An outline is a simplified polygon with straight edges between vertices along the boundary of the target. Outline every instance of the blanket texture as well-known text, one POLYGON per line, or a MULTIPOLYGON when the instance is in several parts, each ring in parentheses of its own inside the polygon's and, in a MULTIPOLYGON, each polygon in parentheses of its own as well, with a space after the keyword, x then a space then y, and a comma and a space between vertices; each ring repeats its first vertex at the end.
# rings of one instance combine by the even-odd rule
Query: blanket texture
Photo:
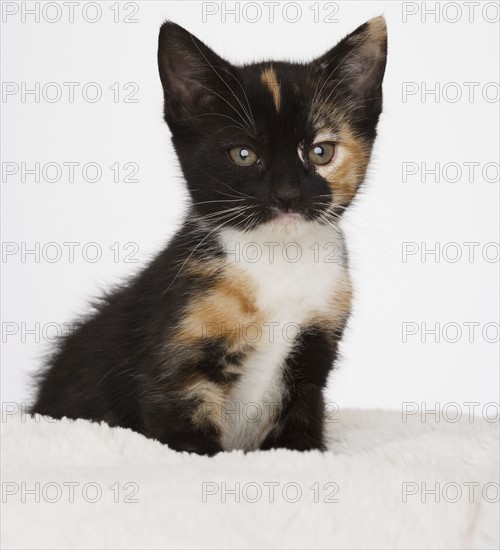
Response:
POLYGON ((132 431, 82 421, 33 419, 19 413, 6 415, 2 424, 2 548, 111 548, 321 548, 344 549, 499 549, 499 423, 479 419, 450 422, 412 415, 404 422, 400 412, 347 410, 335 415, 328 424, 330 449, 327 453, 280 450, 248 453, 239 452, 223 453, 212 458, 175 452, 132 431))

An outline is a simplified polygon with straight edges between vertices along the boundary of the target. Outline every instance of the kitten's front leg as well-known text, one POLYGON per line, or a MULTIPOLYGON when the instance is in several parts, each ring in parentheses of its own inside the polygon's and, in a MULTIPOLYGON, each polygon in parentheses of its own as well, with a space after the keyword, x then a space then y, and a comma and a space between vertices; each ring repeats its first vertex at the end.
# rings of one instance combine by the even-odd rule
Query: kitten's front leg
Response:
POLYGON ((168 388, 161 397, 151 400, 145 412, 145 420, 149 436, 167 445, 174 450, 194 453, 211 456, 223 450, 221 439, 220 412, 223 395, 223 386, 207 379, 202 376, 190 377, 197 379, 182 383, 182 389, 176 388, 168 388))
POLYGON ((322 451, 326 450, 324 431, 325 406, 323 392, 330 371, 337 354, 337 346, 341 332, 329 332, 318 329, 313 329, 301 335, 298 349, 288 358, 285 368, 286 400, 273 428, 261 445, 260 449, 283 448, 303 451, 316 449, 322 451))
POLYGON ((326 450, 323 431, 324 415, 324 401, 321 387, 313 385, 305 385, 295 391, 290 401, 278 418, 275 425, 260 447, 263 451, 274 448, 284 448, 303 451, 310 450, 326 450))

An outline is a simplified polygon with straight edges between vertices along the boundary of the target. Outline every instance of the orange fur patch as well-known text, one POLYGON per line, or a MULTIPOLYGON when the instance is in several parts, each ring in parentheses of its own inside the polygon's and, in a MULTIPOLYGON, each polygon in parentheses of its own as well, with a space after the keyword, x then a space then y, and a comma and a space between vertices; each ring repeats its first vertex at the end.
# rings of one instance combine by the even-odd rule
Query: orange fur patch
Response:
POLYGON ((188 399, 194 399, 199 401, 198 405, 191 416, 191 420, 195 426, 201 429, 208 427, 214 427, 221 431, 220 421, 222 408, 229 390, 227 385, 220 384, 207 380, 200 373, 195 373, 188 377, 182 389, 183 396, 188 399))
POLYGON ((346 270, 343 278, 339 281, 339 285, 334 294, 328 300, 329 310, 329 314, 325 316, 323 312, 319 314, 313 314, 304 324, 303 330, 309 326, 317 326, 332 333, 342 327, 349 316, 351 311, 352 299, 352 287, 350 278, 346 270))
POLYGON ((281 94, 281 87, 278 81, 276 73, 271 65, 262 71, 261 76, 261 81, 269 90, 271 92, 276 110, 278 112, 280 111, 282 99, 281 94))
MULTIPOLYGON (((341 153, 342 158, 338 162, 334 159, 333 164, 318 167, 318 172, 328 183, 333 194, 335 203, 346 207, 353 199, 365 175, 370 158, 370 148, 363 139, 358 137, 352 132, 347 123, 342 123, 338 131, 339 137, 337 146, 343 149, 341 153)), ((324 133, 325 129, 317 133, 319 134, 324 133)))
POLYGON ((200 275, 217 274, 214 284, 211 289, 202 295, 192 300, 182 319, 179 329, 174 336, 174 340, 189 344, 193 344, 211 338, 220 338, 225 339, 232 352, 243 349, 246 345, 244 332, 248 325, 259 322, 260 317, 254 302, 253 283, 235 269, 231 269, 221 261, 214 260, 200 266, 191 266, 190 269, 200 275))

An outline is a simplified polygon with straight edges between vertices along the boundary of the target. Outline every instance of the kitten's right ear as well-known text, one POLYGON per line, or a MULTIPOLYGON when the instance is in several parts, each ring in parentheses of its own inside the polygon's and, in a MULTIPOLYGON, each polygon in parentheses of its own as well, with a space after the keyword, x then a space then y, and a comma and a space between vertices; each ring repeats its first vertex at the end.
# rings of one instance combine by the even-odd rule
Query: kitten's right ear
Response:
POLYGON ((220 77, 230 70, 230 65, 222 59, 196 37, 180 26, 172 22, 167 21, 160 27, 158 53, 158 63, 160 78, 163 86, 165 103, 164 108, 166 121, 170 122, 182 120, 196 124, 196 115, 210 111, 217 99, 223 92, 220 88, 223 81, 220 77))

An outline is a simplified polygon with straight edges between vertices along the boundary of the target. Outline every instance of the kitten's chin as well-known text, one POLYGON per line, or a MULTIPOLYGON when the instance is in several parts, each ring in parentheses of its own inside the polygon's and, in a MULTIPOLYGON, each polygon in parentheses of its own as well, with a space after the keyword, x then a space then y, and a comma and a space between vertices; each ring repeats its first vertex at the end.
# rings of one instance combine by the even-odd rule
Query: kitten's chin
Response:
POLYGON ((304 216, 298 213, 280 213, 275 216, 271 221, 277 224, 286 225, 293 224, 305 221, 304 216))
POLYGON ((294 232, 300 229, 306 225, 308 221, 306 217, 299 213, 279 213, 275 215, 268 221, 264 224, 272 231, 289 232, 294 232))

